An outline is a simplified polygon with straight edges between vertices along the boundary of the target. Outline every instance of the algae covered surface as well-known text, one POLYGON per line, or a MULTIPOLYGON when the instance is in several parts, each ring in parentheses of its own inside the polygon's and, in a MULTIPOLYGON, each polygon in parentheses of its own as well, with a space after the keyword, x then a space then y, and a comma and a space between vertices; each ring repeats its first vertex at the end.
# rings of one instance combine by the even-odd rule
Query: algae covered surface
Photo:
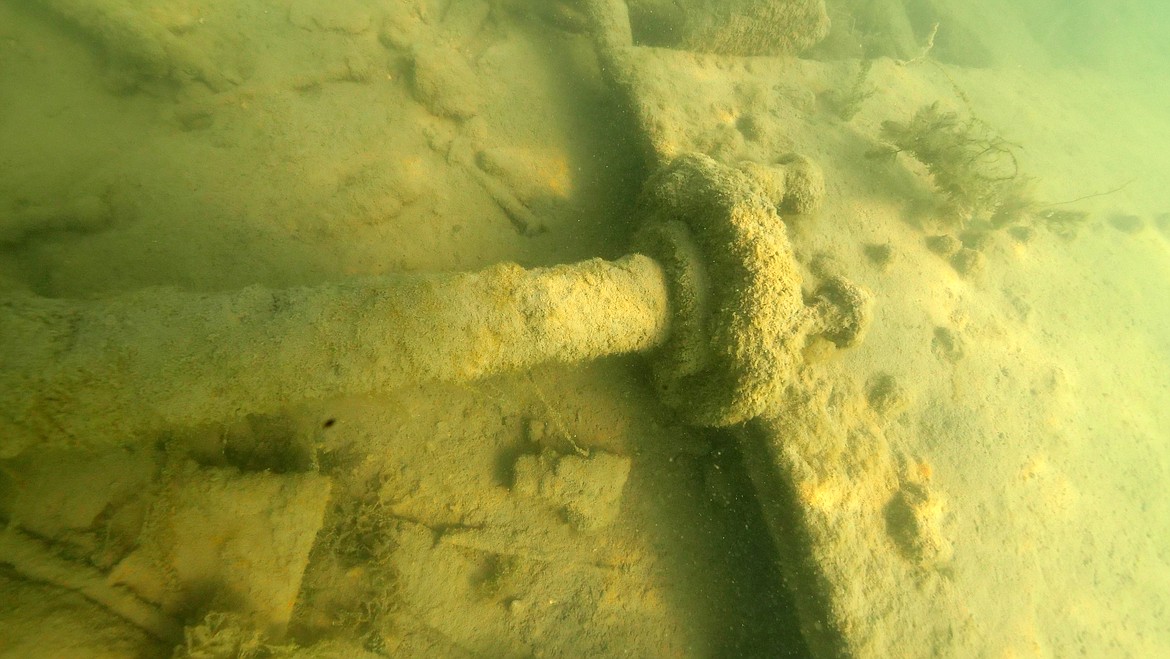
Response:
MULTIPOLYGON (((1162 656, 1170 653, 1170 11, 1149 2, 953 2, 949 0, 626 1, 634 43, 620 57, 597 57, 590 0, 0 0, 0 656, 1162 656), (849 335, 800 335, 790 376, 760 418, 722 430, 693 428, 658 397, 648 359, 626 354, 484 376, 386 384, 385 372, 353 375, 377 388, 322 393, 308 384, 392 349, 407 335, 360 303, 375 282, 410 281, 434 297, 459 272, 514 273, 631 253, 644 181, 677 157, 699 153, 761 179, 801 272, 791 274, 809 308, 847 296, 867 302, 849 335), (257 324, 260 316, 298 319, 285 305, 337 286, 353 295, 327 317, 306 316, 303 326, 257 324), (113 356, 64 380, 48 377, 67 359, 85 364, 78 351, 113 356), (211 347, 198 364, 162 363, 194 336, 211 347), (285 365, 281 382, 257 376, 257 344, 285 365), (63 425, 53 409, 86 409, 86 424, 63 425), (185 422, 155 423, 161 409, 183 409, 185 422), (31 387, 50 404, 18 408, 31 387), (79 334, 76 310, 103 332, 79 334), (183 310, 198 307, 202 325, 189 326, 183 310)), ((484 327, 464 361, 433 370, 478 375, 495 371, 481 356, 499 348, 503 329, 484 327)), ((413 307, 410 344, 400 354, 424 355, 431 302, 413 307)), ((510 306, 508 288, 488 288, 493 304, 510 306)))

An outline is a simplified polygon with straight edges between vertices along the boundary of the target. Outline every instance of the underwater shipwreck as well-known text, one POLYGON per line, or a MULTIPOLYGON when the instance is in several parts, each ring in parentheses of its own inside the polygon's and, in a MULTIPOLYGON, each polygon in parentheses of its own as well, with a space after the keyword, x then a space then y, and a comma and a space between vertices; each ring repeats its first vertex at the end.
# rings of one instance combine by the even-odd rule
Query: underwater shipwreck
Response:
POLYGON ((349 657, 382 656, 1162 656, 1170 651, 1170 367, 1170 202, 1161 183, 1170 172, 1169 53, 1158 37, 1170 14, 1131 7, 935 0, 183 0, 0 0, 0 596, 0 656, 349 657))

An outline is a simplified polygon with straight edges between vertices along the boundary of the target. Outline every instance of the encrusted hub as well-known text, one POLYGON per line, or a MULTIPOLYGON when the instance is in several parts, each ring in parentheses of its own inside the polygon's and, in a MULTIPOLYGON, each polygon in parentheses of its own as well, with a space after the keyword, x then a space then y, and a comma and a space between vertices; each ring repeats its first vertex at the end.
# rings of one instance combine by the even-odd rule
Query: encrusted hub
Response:
POLYGON ((661 399, 692 424, 723 427, 761 415, 795 369, 809 318, 802 300, 800 274, 775 207, 748 175, 699 154, 686 154, 659 170, 646 184, 640 202, 640 214, 646 223, 635 239, 635 249, 656 259, 669 274, 672 317, 668 340, 652 355, 654 376, 661 399))

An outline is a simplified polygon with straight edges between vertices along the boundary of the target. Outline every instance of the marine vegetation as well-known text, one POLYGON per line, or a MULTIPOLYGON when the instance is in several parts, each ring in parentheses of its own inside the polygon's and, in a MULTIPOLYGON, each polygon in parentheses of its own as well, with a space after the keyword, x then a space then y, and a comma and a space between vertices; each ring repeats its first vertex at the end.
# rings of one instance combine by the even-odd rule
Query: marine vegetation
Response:
POLYGON ((822 99, 830 111, 843 121, 850 122, 860 110, 864 102, 874 95, 876 90, 873 86, 868 84, 868 78, 872 68, 873 60, 868 58, 861 61, 858 72, 850 86, 846 88, 830 90, 823 94, 822 99))
POLYGON ((937 102, 919 108, 909 122, 884 121, 879 134, 884 146, 870 154, 875 157, 894 157, 899 153, 907 153, 925 167, 934 185, 947 199, 947 214, 962 226, 973 220, 984 220, 995 226, 1003 226, 1029 214, 1036 206, 1031 194, 1030 179, 1021 175, 1015 151, 1018 147, 1004 139, 982 121, 974 117, 963 119, 956 113, 941 110, 937 102))

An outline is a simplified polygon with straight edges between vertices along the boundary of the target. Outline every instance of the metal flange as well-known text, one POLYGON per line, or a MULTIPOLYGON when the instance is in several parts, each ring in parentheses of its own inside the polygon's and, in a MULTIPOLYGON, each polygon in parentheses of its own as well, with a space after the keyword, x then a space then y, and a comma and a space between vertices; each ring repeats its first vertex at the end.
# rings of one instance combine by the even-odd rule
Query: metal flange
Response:
POLYGON ((641 196, 639 214, 647 224, 636 234, 634 249, 654 258, 667 272, 672 324, 666 341, 651 354, 655 383, 661 400, 691 424, 726 427, 761 414, 777 396, 796 365, 810 318, 801 295, 801 276, 776 208, 750 176, 701 154, 685 154, 652 175, 641 196))

